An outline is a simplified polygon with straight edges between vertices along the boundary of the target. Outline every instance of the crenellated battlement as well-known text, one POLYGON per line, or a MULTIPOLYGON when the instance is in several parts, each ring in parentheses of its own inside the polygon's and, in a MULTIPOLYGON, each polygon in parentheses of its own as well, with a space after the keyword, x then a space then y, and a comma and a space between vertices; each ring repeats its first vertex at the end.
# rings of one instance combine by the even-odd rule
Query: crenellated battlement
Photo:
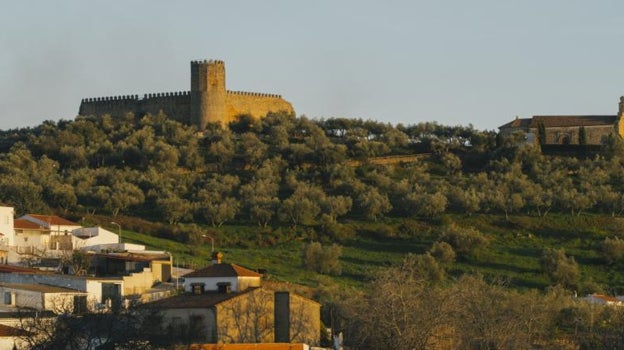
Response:
POLYGON ((264 117, 269 112, 285 111, 290 113, 294 113, 292 106, 289 102, 283 100, 281 95, 264 93, 226 90, 225 81, 225 63, 221 60, 191 60, 191 91, 185 91, 146 93, 142 95, 128 95, 88 98, 82 99, 79 111, 79 115, 98 115, 125 116, 128 112, 137 115, 163 113, 175 120, 196 125, 201 130, 205 129, 209 122, 217 122, 224 125, 233 120, 239 115, 246 114, 258 118, 264 117))
POLYGON ((227 90, 228 95, 229 94, 243 96, 267 97, 270 98, 282 98, 282 96, 277 94, 258 93, 256 92, 236 91, 227 90))
POLYGON ((179 91, 177 92, 157 93, 150 93, 144 94, 143 99, 153 98, 176 97, 185 96, 190 96, 190 91, 179 91))
POLYGON ((121 95, 119 96, 100 97, 92 98, 86 98, 82 99, 81 103, 101 102, 122 101, 134 101, 138 100, 138 95, 121 95))
POLYGON ((215 60, 211 59, 209 60, 203 59, 205 60, 195 60, 191 61, 191 65, 224 65, 224 61, 220 60, 215 60))
POLYGON ((138 95, 125 95, 104 97, 86 98, 82 99, 81 103, 107 102, 136 102, 145 99, 156 98, 179 97, 190 96, 190 91, 176 91, 178 92, 155 93, 145 93, 141 99, 138 95))

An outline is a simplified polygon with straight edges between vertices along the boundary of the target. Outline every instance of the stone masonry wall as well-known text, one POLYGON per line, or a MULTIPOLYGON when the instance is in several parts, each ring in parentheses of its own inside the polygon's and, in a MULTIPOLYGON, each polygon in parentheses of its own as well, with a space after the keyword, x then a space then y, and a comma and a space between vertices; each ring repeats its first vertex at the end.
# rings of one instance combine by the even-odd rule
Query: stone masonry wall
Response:
MULTIPOLYGON (((579 137, 580 127, 574 126, 576 127, 568 127, 546 128, 546 145, 559 144, 565 144, 564 139, 568 137, 568 144, 575 145, 579 144, 579 137)), ((588 145, 601 145, 604 141, 605 135, 614 134, 615 130, 614 126, 608 125, 603 126, 585 126, 586 139, 588 145)), ((537 135, 537 129, 533 130, 537 135)))
POLYGON ((271 112, 285 111, 290 113, 294 113, 292 105, 280 96, 271 94, 233 91, 227 91, 225 87, 225 67, 223 61, 215 60, 191 61, 191 91, 147 94, 140 98, 136 95, 104 97, 83 99, 79 109, 79 115, 103 115, 107 114, 118 117, 131 113, 136 115, 151 114, 157 114, 161 111, 169 117, 186 124, 194 124, 202 131, 209 122, 220 122, 223 127, 239 115, 247 114, 259 119, 271 112))
POLYGON ((113 116, 122 116, 128 113, 133 113, 137 114, 139 111, 139 99, 137 95, 133 95, 129 96, 121 96, 103 97, 82 99, 79 111, 79 115, 100 115, 109 114, 113 116))
POLYGON ((161 111, 171 118, 187 124, 190 122, 190 93, 187 91, 185 92, 156 93, 150 94, 145 94, 141 99, 136 95, 93 98, 83 99, 79 109, 79 115, 102 115, 107 114, 117 117, 123 116, 130 112, 136 115, 151 114, 157 114, 161 111))
POLYGON ((186 92, 178 92, 159 94, 147 94, 140 102, 140 114, 157 114, 161 111, 169 117, 185 124, 190 124, 190 94, 187 90, 186 92))
POLYGON ((226 118, 225 123, 227 123, 233 120, 239 115, 248 114, 258 119, 264 117, 267 113, 283 111, 291 113, 294 113, 293 106, 279 95, 256 93, 233 91, 228 91, 227 98, 226 118))

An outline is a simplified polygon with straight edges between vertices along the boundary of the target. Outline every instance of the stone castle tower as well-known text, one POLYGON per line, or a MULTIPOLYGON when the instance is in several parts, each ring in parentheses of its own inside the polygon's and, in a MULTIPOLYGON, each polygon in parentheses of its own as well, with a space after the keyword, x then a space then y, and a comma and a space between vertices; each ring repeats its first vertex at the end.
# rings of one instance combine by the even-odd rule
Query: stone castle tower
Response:
POLYGON ((624 96, 621 96, 620 99, 617 118, 616 119, 616 126, 617 134, 621 136, 622 137, 624 137, 624 96))
POLYGON ((293 106, 279 95, 252 92, 230 91, 226 89, 225 66, 224 62, 219 60, 191 61, 191 82, 190 91, 181 92, 155 93, 144 94, 142 98, 137 95, 130 95, 83 99, 79 109, 79 115, 101 115, 122 116, 128 113, 132 113, 136 115, 163 113, 176 120, 197 126, 199 130, 204 130, 209 123, 219 123, 223 126, 234 120, 240 115, 250 115, 255 118, 263 118, 267 113, 283 111, 289 113, 294 113, 293 106))
POLYGON ((204 130, 208 122, 226 121, 226 108, 227 94, 225 84, 225 69, 223 61, 193 61, 191 64, 191 95, 190 93, 191 105, 190 117, 192 123, 198 126, 200 130, 204 130))

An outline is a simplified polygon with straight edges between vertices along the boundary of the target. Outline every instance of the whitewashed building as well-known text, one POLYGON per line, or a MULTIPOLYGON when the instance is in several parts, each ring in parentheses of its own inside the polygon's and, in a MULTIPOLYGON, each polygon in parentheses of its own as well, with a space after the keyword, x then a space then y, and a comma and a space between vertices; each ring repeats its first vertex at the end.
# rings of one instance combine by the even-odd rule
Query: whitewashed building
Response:
POLYGON ((251 287, 259 287, 261 283, 261 279, 262 275, 256 272, 235 264, 222 263, 222 254, 219 252, 213 254, 213 262, 210 266, 194 271, 183 276, 184 280, 184 291, 200 294, 206 291, 235 292, 241 292, 251 287))

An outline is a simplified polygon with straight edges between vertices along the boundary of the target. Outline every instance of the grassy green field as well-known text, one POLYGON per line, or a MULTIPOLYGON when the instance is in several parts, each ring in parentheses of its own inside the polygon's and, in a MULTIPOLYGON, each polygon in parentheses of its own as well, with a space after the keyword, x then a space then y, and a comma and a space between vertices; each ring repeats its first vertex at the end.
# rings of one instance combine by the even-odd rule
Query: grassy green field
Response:
MULTIPOLYGON (((624 292, 624 278, 620 272, 623 265, 622 261, 609 266, 601 258, 598 247, 606 237, 622 237, 624 232, 624 219, 595 215, 574 216, 557 214, 544 217, 514 216, 507 220, 501 215, 448 216, 434 221, 394 220, 377 223, 353 222, 347 223, 356 233, 356 238, 342 242, 343 252, 341 257, 342 275, 332 277, 336 283, 347 286, 364 287, 376 270, 399 263, 407 254, 423 254, 437 240, 441 226, 452 221, 461 227, 474 227, 489 237, 489 245, 467 258, 459 258, 448 271, 451 278, 467 273, 479 273, 489 278, 501 278, 514 288, 546 288, 550 282, 540 269, 539 257, 546 247, 562 248, 579 263, 581 274, 578 292, 590 292, 597 288, 610 293, 624 292)), ((251 268, 262 268, 268 271, 267 279, 314 286, 319 282, 319 275, 303 268, 302 255, 305 244, 312 239, 300 230, 281 228, 279 237, 259 237, 271 234, 256 227, 226 226, 215 230, 215 248, 224 253, 224 261, 233 262, 251 268)), ((186 265, 192 268, 204 266, 210 262, 211 244, 209 239, 199 246, 193 246, 132 231, 122 231, 125 240, 142 244, 154 249, 170 251, 174 256, 176 264, 186 265)))

